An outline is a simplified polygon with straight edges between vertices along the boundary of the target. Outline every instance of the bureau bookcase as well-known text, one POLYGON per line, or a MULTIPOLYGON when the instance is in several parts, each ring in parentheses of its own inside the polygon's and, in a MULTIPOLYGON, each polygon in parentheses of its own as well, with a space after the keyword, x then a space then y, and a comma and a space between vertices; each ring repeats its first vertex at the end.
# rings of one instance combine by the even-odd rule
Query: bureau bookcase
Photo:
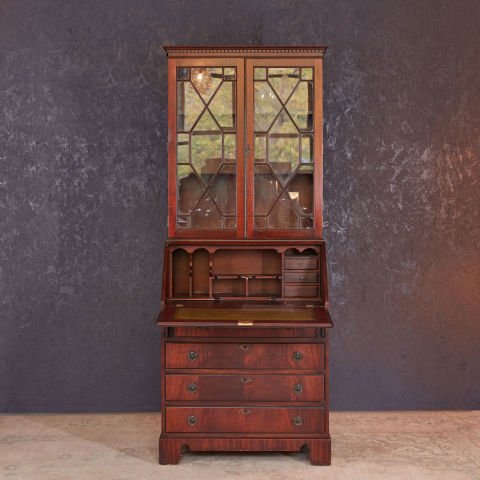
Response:
POLYGON ((201 47, 165 46, 168 62, 168 239, 165 245, 162 308, 157 323, 161 330, 161 403, 162 421, 158 456, 161 464, 176 464, 186 451, 307 451, 312 465, 330 465, 329 406, 329 328, 333 325, 329 314, 325 243, 322 237, 322 65, 325 46, 284 47, 218 46, 201 47))

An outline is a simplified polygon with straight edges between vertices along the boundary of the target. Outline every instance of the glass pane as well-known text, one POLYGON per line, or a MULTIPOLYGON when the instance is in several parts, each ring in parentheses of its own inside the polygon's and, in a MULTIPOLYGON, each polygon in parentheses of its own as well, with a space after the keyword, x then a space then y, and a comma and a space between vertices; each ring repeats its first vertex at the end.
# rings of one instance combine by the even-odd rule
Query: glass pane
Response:
POLYGON ((276 229, 295 229, 299 228, 299 218, 292 203, 285 194, 282 194, 278 201, 276 203, 271 212, 268 216, 268 227, 276 229))
POLYGON ((255 131, 262 132, 267 131, 275 119, 281 108, 281 104, 277 97, 267 82, 255 82, 254 105, 255 103, 255 131))
POLYGON ((313 215, 313 169, 306 166, 301 166, 298 172, 297 172, 287 188, 288 192, 288 196, 299 212, 303 215, 313 215))
POLYGON ((236 134, 225 134, 224 137, 224 161, 235 162, 236 160, 236 134))
POLYGON ((312 80, 313 78, 313 68, 307 67, 309 68, 302 68, 301 75, 302 80, 312 80))
POLYGON ((177 132, 177 188, 177 227, 193 229, 236 229, 236 155, 236 67, 188 67, 177 68, 177 132))
POLYGON ((191 227, 195 229, 221 229, 222 225, 222 217, 211 196, 206 194, 196 206, 191 215, 191 227))
POLYGON ((224 164, 220 169, 218 173, 213 180, 212 184, 209 188, 209 191, 221 213, 225 215, 231 215, 235 214, 236 206, 236 195, 235 172, 235 165, 229 164, 224 164))
POLYGON ((254 219, 254 225, 255 229, 265 229, 266 225, 266 217, 262 216, 255 216, 254 219))
POLYGON ((235 125, 235 114, 234 116, 235 109, 234 82, 224 82, 215 95, 209 106, 210 110, 222 128, 232 129, 235 125))
POLYGON ((255 161, 265 163, 266 161, 266 136, 264 135, 256 135, 255 138, 255 161))
POLYGON ((232 229, 236 228, 236 217, 224 217, 224 223, 223 227, 226 229, 232 229))
POLYGON ((313 163, 313 137, 310 135, 304 135, 301 139, 301 163, 313 163))
POLYGON ((266 68, 262 67, 255 67, 254 70, 254 79, 257 80, 266 80, 266 68))
POLYGON ((177 134, 177 163, 189 163, 189 134, 177 134))
POLYGON ((204 105, 201 99, 195 91, 190 82, 177 82, 177 131, 189 131, 204 109, 204 105))
POLYGON ((202 179, 206 185, 214 173, 215 173, 222 162, 222 134, 202 135, 194 135, 192 137, 191 153, 192 157, 191 162, 202 179))
POLYGON ((268 73, 269 82, 272 86, 284 104, 286 102, 299 80, 299 68, 269 68, 268 73))
POLYGON ((178 214, 189 214, 195 206, 203 193, 204 189, 193 169, 188 165, 177 165, 177 187, 178 201, 177 208, 178 214))
POLYGON ((270 67, 265 70, 263 67, 254 70, 254 104, 255 126, 254 137, 255 159, 254 194, 254 229, 313 229, 314 182, 313 165, 314 158, 313 145, 313 118, 314 96, 313 76, 314 72, 312 67, 270 67), (266 72, 267 81, 262 80, 266 72))
POLYGON ((187 80, 187 82, 190 78, 190 68, 186 68, 180 67, 182 68, 177 68, 177 80, 187 80))
POLYGON ((255 167, 255 180, 254 199, 255 215, 264 215, 268 214, 274 202, 278 197, 281 190, 278 182, 267 165, 257 165, 255 167))
POLYGON ((286 112, 283 110, 277 118, 271 130, 271 133, 290 133, 297 134, 298 130, 286 112))
POLYGON ((208 110, 205 110, 203 114, 201 115, 200 119, 194 128, 194 132, 206 131, 210 131, 221 132, 217 124, 208 110))
POLYGON ((301 228, 310 229, 314 228, 313 227, 313 218, 311 217, 303 217, 305 218, 301 218, 301 228))
POLYGON ((224 68, 224 79, 227 80, 235 80, 236 76, 236 68, 232 67, 226 67, 228 68, 224 68))
POLYGON ((213 68, 203 67, 191 68, 191 82, 195 88, 205 101, 207 103, 220 84, 223 78, 222 68, 218 67, 213 68))
POLYGON ((297 87, 287 103, 286 107, 290 115, 299 129, 304 130, 311 130, 313 117, 312 114, 312 86, 310 82, 301 82, 297 87))
POLYGON ((269 162, 275 174, 280 181, 284 185, 299 164, 299 139, 297 134, 293 137, 287 136, 271 136, 269 138, 269 162))

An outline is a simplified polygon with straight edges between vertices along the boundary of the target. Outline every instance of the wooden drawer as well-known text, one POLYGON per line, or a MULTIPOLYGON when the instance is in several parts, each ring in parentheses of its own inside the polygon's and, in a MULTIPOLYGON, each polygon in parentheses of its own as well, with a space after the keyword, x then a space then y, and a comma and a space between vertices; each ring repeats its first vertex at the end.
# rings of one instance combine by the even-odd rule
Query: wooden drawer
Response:
POLYGON ((290 270, 309 270, 318 268, 318 258, 315 256, 304 256, 306 257, 298 256, 290 256, 292 257, 285 256, 284 263, 284 268, 290 270))
POLYGON ((247 407, 237 406, 235 407, 166 407, 166 432, 191 433, 199 433, 203 432, 216 433, 323 433, 325 429, 325 413, 323 408, 311 407, 265 407, 251 406, 247 407))
POLYGON ((285 283, 318 283, 318 272, 312 272, 306 271, 302 272, 286 271, 284 275, 284 279, 285 283))
POLYGON ((284 297, 318 297, 318 285, 284 285, 284 297))
POLYGON ((320 369, 324 369, 324 347, 323 343, 301 344, 290 343, 286 344, 246 343, 166 343, 166 368, 173 368, 194 369, 198 368, 231 369, 320 369))
POLYGON ((209 374, 199 375, 167 374, 166 379, 166 400, 221 401, 324 401, 324 375, 261 375, 209 374))

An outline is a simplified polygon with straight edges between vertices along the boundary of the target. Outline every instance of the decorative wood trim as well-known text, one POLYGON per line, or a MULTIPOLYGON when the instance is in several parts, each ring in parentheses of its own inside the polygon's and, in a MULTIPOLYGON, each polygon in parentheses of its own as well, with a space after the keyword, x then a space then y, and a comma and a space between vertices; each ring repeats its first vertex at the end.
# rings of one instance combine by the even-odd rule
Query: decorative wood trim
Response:
POLYGON ((163 47, 168 57, 197 56, 238 56, 247 57, 279 55, 288 56, 308 56, 323 57, 327 47, 326 45, 280 46, 257 45, 247 46, 181 46, 167 45, 163 47))

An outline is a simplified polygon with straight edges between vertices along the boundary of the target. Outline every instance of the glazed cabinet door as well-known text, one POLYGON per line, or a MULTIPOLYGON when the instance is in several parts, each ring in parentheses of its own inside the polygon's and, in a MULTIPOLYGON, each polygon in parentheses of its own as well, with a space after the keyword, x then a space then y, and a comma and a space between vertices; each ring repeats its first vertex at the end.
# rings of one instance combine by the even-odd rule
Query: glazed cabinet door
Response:
POLYGON ((321 59, 248 59, 246 63, 246 135, 247 237, 252 238, 297 238, 321 237, 322 223, 322 67, 321 59))
POLYGON ((171 236, 190 238, 210 238, 220 236, 224 238, 240 238, 244 236, 244 61, 234 58, 183 58, 168 60, 169 110, 169 230, 171 236))

